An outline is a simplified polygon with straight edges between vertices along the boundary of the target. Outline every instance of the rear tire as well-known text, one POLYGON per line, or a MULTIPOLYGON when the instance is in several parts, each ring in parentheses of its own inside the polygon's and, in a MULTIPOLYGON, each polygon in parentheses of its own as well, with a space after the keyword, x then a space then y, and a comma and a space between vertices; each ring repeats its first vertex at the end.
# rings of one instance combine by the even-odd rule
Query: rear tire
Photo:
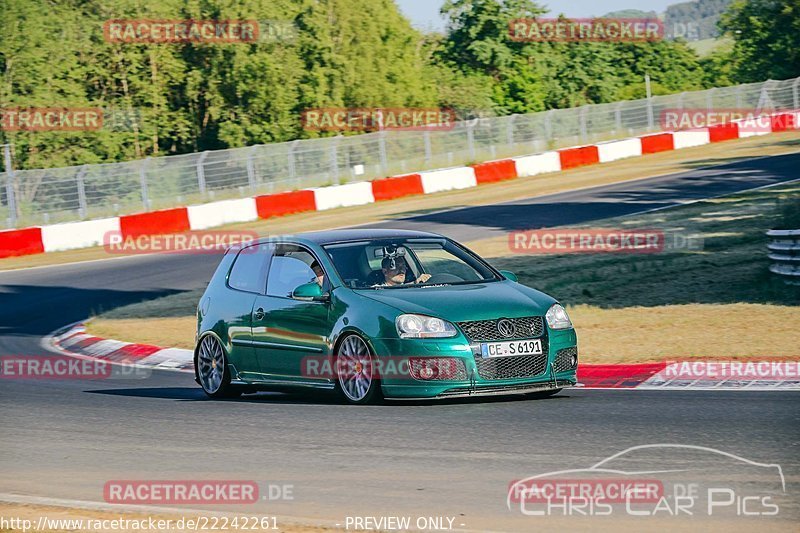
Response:
POLYGON ((336 390, 346 402, 359 405, 374 403, 378 403, 383 399, 381 389, 379 377, 375 363, 376 359, 366 342, 357 334, 347 334, 340 343, 334 361, 337 378, 336 385, 336 390))
POLYGON ((197 379, 206 395, 213 399, 234 398, 241 395, 242 391, 231 384, 231 377, 227 362, 225 351, 217 338, 212 335, 206 335, 200 342, 197 352, 195 364, 195 371, 197 379))

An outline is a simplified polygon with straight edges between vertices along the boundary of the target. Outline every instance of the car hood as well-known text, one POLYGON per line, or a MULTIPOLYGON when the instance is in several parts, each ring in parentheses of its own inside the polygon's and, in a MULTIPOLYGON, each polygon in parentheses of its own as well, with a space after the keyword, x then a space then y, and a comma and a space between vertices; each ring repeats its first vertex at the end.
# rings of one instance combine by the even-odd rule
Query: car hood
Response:
POLYGON ((439 317, 454 322, 491 319, 502 317, 511 318, 526 316, 543 316, 552 304, 556 302, 553 298, 536 290, 511 281, 457 285, 394 289, 383 289, 359 291, 361 295, 393 307, 404 313, 415 313, 439 317))

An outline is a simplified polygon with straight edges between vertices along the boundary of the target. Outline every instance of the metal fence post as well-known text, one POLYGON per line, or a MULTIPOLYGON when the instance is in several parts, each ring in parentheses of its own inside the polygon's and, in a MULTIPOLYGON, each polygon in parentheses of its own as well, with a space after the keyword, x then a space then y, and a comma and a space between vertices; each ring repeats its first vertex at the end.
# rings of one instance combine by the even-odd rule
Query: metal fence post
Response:
POLYGON ((6 143, 4 146, 4 154, 6 181, 6 186, 7 202, 9 214, 9 227, 16 227, 18 217, 16 200, 13 183, 14 177, 14 173, 12 168, 11 145, 6 143))
POLYGON ((203 164, 208 155, 208 151, 203 151, 199 156, 196 165, 196 171, 199 191, 201 195, 205 195, 206 191, 206 183, 204 169, 203 164))
POLYGON ((517 114, 513 114, 508 117, 507 126, 507 133, 506 131, 507 140, 506 141, 509 149, 513 148, 514 142, 514 123, 516 115, 517 114))
POLYGON ((141 161, 140 166, 139 172, 140 176, 141 192, 142 200, 145 211, 149 211, 150 207, 150 203, 148 195, 148 189, 146 172, 146 168, 150 159, 149 157, 141 161))
POLYGON ((296 165, 295 157, 294 152, 300 140, 295 140, 290 143, 288 149, 287 158, 288 156, 288 168, 289 178, 293 181, 297 182, 296 165))
POLYGON ((554 109, 551 109, 546 112, 544 121, 545 133, 546 139, 548 142, 553 140, 552 115, 554 113, 554 109))
POLYGON ((333 137, 330 143, 329 151, 329 155, 330 161, 329 160, 331 174, 337 183, 339 179, 339 174, 338 155, 337 146, 339 141, 340 135, 336 135, 338 136, 333 137))
POLYGON ((79 215, 81 219, 85 219, 87 215, 87 204, 85 190, 84 178, 88 170, 88 165, 83 165, 79 170, 76 176, 79 208, 79 215))
POLYGON ((800 77, 797 77, 792 85, 793 95, 793 111, 800 111, 800 91, 799 87, 800 83, 800 77))
POLYGON ((743 90, 741 85, 738 85, 736 89, 736 105, 737 109, 741 109, 742 107, 742 90, 743 90))
POLYGON ((585 105, 580 108, 579 113, 579 123, 580 137, 582 142, 586 141, 588 136, 587 125, 587 120, 586 115, 589 107, 585 105))
POLYGON ((424 145, 425 157, 425 162, 430 162, 432 158, 432 150, 430 134, 430 130, 426 129, 423 134, 424 145))
POLYGON ((255 191, 256 187, 256 176, 254 159, 257 146, 252 146, 248 152, 246 164, 248 179, 249 186, 251 191, 255 191))
POLYGON ((614 110, 615 118, 615 131, 622 131, 622 102, 619 102, 615 107, 615 112, 614 110))
POLYGON ((382 173, 384 176, 388 174, 388 158, 386 144, 386 130, 381 129, 379 133, 379 153, 381 164, 382 169, 382 173))
POLYGON ((468 151, 471 162, 474 162, 475 157, 474 134, 474 128, 475 122, 469 121, 465 123, 466 127, 467 143, 468 151))
POLYGON ((715 88, 711 88, 706 91, 706 100, 707 112, 710 113, 713 109, 714 104, 713 103, 713 93, 714 95, 715 88))

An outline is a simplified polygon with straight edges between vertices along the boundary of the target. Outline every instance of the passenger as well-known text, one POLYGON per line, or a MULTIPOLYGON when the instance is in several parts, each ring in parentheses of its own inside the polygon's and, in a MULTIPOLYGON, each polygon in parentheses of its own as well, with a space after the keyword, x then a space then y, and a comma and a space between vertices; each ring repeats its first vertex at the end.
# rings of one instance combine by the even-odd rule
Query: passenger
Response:
POLYGON ((310 281, 317 283, 320 287, 323 287, 325 279, 325 275, 324 271, 321 266, 317 261, 314 261, 310 267, 316 276, 310 281))

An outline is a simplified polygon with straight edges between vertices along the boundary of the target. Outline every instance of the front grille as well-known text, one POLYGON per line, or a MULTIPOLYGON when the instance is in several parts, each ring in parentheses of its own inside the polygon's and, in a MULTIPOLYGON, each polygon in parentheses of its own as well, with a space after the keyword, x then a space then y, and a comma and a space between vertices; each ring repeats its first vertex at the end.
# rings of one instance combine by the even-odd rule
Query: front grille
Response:
POLYGON ((562 372, 571 370, 577 367, 577 347, 572 347, 570 348, 562 349, 558 351, 554 360, 553 365, 554 373, 562 372), (572 361, 573 355, 575 358, 575 365, 572 361))
POLYGON ((479 355, 475 355, 475 362, 480 378, 484 380, 493 380, 523 378, 532 378, 544 373, 546 369, 548 357, 546 353, 539 355, 498 357, 492 358, 483 358, 479 355))
POLYGON ((471 342, 488 342, 509 340, 516 339, 524 339, 540 337, 544 332, 544 326, 543 317, 538 316, 528 317, 458 322, 457 324, 471 342), (507 320, 513 327, 513 332, 509 335, 505 336, 501 334, 498 328, 498 322, 501 320, 507 320))

